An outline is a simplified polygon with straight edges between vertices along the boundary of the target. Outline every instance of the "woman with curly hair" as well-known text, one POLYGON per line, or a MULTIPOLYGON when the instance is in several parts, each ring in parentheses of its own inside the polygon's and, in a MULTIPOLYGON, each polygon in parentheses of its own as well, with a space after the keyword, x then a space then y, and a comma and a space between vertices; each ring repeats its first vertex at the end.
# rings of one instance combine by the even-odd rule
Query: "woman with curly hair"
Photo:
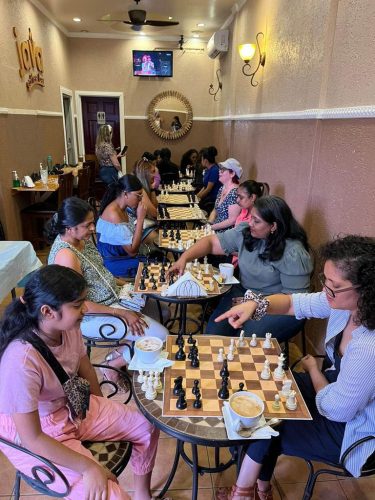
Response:
POLYGON ((249 291, 250 300, 234 307, 217 318, 216 321, 228 320, 232 327, 239 328, 247 319, 264 314, 288 315, 300 318, 328 318, 325 342, 327 370, 321 371, 314 357, 310 355, 304 357, 301 364, 306 373, 293 373, 296 381, 313 417, 313 421, 284 421, 279 428, 280 436, 266 440, 252 441, 248 448, 236 483, 230 491, 219 491, 217 499, 250 500, 256 495, 262 500, 272 500, 270 481, 278 456, 284 454, 310 460, 337 463, 346 449, 361 438, 370 438, 350 452, 345 462, 345 468, 355 477, 360 476, 362 467, 375 450, 375 439, 371 438, 375 428, 375 380, 374 376, 375 342, 375 238, 359 236, 348 236, 334 240, 324 246, 321 253, 325 262, 324 271, 320 276, 323 291, 311 294, 272 295, 264 299, 249 291))

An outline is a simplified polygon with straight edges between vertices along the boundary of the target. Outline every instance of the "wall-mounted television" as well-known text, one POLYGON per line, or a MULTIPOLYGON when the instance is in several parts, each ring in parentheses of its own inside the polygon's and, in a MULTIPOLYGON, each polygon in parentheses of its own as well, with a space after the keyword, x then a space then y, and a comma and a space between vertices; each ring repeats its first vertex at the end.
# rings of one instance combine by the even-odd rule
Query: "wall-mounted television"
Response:
POLYGON ((133 50, 133 75, 136 76, 159 77, 173 77, 173 51, 155 51, 133 50))

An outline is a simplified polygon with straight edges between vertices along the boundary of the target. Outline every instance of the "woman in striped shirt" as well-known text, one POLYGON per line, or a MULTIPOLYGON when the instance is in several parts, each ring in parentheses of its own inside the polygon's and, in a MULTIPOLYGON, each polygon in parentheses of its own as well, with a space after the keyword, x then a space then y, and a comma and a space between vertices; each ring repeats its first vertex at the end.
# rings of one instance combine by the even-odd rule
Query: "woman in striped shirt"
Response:
MULTIPOLYGON (((284 454, 319 461, 337 463, 345 450, 360 438, 374 435, 375 423, 375 373, 375 238, 356 236, 347 236, 335 240, 323 247, 324 272, 321 276, 323 291, 312 294, 272 295, 265 298, 251 294, 251 300, 234 307, 215 320, 227 319, 234 328, 238 328, 256 312, 259 318, 263 313, 293 315, 299 318, 328 318, 325 342, 326 358, 331 367, 323 372, 319 368, 314 357, 307 355, 301 360, 305 373, 294 373, 297 383, 313 417, 313 421, 284 421, 279 429, 280 435, 269 440, 252 441, 249 445, 237 481, 231 492, 219 491, 219 499, 248 500, 256 497, 262 500, 272 500, 270 481, 278 456, 284 454)), ((375 438, 355 448, 346 458, 345 467, 354 477, 359 477, 363 466, 375 450, 375 438)))

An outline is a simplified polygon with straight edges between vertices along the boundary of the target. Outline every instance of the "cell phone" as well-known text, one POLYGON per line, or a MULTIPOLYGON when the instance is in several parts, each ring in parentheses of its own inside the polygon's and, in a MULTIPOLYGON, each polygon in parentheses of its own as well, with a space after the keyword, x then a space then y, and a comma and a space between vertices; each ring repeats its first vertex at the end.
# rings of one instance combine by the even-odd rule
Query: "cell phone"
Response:
POLYGON ((121 155, 123 155, 127 152, 128 148, 128 147, 129 146, 125 145, 122 150, 121 153, 121 155))

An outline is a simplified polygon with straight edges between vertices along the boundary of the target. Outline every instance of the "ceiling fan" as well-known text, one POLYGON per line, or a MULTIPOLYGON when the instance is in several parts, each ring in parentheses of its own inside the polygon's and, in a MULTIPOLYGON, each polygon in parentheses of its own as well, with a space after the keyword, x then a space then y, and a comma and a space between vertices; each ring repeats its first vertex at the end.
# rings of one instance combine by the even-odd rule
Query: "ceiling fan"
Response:
POLYGON ((192 47, 186 47, 185 44, 186 42, 184 38, 184 35, 180 35, 180 37, 177 43, 178 45, 174 47, 169 48, 169 47, 162 46, 164 47, 155 47, 154 50, 165 50, 167 47, 169 51, 170 50, 190 51, 193 51, 202 52, 206 50, 204 48, 192 47))
MULTIPOLYGON (((137 9, 132 9, 128 11, 129 20, 121 19, 114 19, 109 16, 104 16, 100 21, 115 22, 121 22, 125 24, 131 25, 133 30, 138 31, 144 26, 150 26, 163 27, 174 26, 179 24, 179 22, 166 20, 157 20, 147 19, 147 13, 145 10, 137 9)), ((138 6, 139 0, 134 0, 138 6)))

